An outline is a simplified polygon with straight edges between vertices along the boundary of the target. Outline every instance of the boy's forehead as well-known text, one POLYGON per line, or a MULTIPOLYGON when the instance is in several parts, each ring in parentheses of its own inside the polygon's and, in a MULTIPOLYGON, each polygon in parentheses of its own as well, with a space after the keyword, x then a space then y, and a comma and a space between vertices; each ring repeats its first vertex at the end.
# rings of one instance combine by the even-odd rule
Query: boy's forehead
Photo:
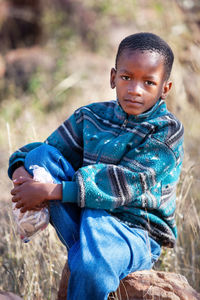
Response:
POLYGON ((125 63, 126 60, 135 61, 133 62, 141 61, 141 62, 145 60, 145 63, 149 63, 147 62, 151 63, 149 64, 156 63, 160 62, 159 63, 164 65, 164 58, 162 54, 157 51, 149 50, 133 49, 135 50, 128 49, 124 49, 118 59, 117 66, 118 64, 122 65, 121 64, 125 63))

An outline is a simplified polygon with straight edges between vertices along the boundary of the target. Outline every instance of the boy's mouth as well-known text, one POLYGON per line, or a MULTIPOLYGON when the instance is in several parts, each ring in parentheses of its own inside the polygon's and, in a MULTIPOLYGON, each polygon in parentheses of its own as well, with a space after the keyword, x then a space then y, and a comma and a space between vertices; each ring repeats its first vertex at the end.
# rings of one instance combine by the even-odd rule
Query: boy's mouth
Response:
POLYGON ((133 99, 124 99, 124 101, 129 103, 133 105, 139 105, 137 106, 143 105, 143 102, 139 100, 133 99))

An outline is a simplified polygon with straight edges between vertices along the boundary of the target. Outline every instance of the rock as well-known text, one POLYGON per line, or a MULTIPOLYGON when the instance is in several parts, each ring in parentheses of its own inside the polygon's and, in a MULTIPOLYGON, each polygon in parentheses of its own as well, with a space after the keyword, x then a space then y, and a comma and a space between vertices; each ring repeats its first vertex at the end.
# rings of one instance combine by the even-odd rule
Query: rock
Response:
POLYGON ((0 51, 4 53, 11 49, 15 49, 21 47, 29 47, 37 44, 41 41, 42 33, 41 15, 42 13, 41 0, 2 0, 0 3, 0 38, 1 42, 0 47, 0 51))
POLYGON ((6 78, 11 79, 15 82, 16 85, 20 86, 25 89, 26 89, 29 80, 35 71, 40 70, 47 71, 49 72, 53 70, 55 66, 55 62, 49 53, 45 52, 42 48, 38 46, 28 48, 21 48, 14 50, 10 50, 4 58, 6 67, 5 74, 6 78))
MULTIPOLYGON (((116 293, 111 294, 108 299, 133 300, 151 299, 154 300, 200 300, 200 294, 195 291, 189 284, 186 278, 180 274, 150 270, 143 271, 138 271, 129 275, 121 281, 120 285, 116 293)), ((57 300, 66 300, 67 294, 67 285, 70 274, 67 263, 66 264, 63 270, 59 288, 57 300)))
POLYGON ((22 300, 22 298, 10 292, 6 292, 0 291, 0 300, 22 300))
POLYGON ((118 289, 117 294, 120 295, 122 300, 139 300, 143 299, 164 300, 200 300, 200 296, 189 284, 186 278, 179 274, 174 273, 157 271, 150 270, 146 271, 138 271, 129 275, 123 279, 118 289))

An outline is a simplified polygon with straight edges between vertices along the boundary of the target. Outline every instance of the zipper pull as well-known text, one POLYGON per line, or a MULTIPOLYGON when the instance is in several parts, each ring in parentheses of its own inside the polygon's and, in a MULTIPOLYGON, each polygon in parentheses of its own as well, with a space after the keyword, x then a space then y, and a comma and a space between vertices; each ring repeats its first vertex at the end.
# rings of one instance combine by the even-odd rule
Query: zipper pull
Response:
POLYGON ((125 119, 121 127, 121 129, 124 129, 126 126, 128 122, 128 119, 125 119))

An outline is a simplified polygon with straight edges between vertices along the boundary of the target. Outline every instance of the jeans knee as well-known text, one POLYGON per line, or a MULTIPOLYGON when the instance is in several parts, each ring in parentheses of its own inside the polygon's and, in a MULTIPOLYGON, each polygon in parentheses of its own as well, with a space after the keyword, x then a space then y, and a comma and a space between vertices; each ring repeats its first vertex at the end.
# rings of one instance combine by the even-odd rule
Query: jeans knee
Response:
POLYGON ((32 150, 26 155, 25 162, 25 167, 30 174, 33 175, 30 167, 34 165, 36 165, 42 167, 46 166, 47 160, 48 160, 49 152, 49 145, 44 144, 32 150))
POLYGON ((81 259, 76 255, 77 260, 70 266, 71 276, 76 278, 76 279, 86 283, 84 284, 87 285, 89 281, 90 288, 94 291, 100 291, 98 292, 103 294, 101 295, 107 294, 116 290, 119 284, 119 277, 113 272, 111 267, 107 265, 102 265, 99 261, 92 258, 93 259, 81 259))
POLYGON ((72 167, 69 163, 63 156, 60 152, 59 150, 52 146, 46 144, 42 144, 42 145, 34 149, 28 153, 25 159, 25 167, 28 172, 32 175, 33 175, 33 173, 31 169, 30 171, 30 166, 32 166, 37 165, 37 166, 45 168, 51 175, 55 182, 55 183, 59 183, 66 180, 71 180, 72 177, 74 173, 74 171, 72 167))
POLYGON ((53 156, 57 155, 57 149, 51 146, 46 144, 42 144, 28 153, 26 156, 25 161, 25 165, 28 166, 32 164, 37 164, 41 166, 44 165, 46 165, 48 160, 52 160, 53 156))

